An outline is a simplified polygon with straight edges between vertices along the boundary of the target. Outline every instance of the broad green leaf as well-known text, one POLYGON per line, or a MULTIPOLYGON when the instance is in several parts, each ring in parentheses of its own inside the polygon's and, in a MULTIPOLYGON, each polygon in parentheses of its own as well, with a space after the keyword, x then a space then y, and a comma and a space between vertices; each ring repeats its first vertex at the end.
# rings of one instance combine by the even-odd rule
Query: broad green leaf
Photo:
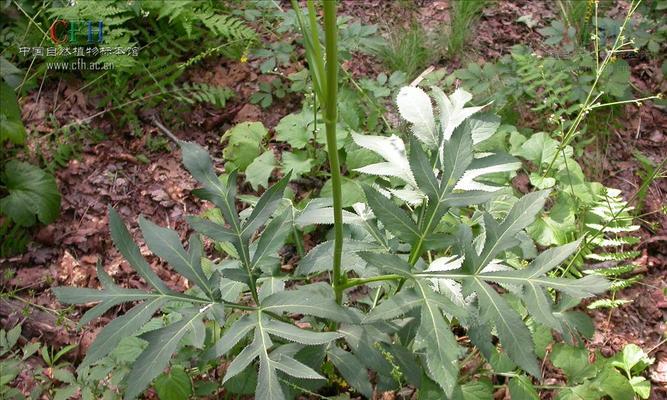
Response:
POLYGON ((523 375, 519 375, 511 379, 509 383, 509 388, 510 394, 513 400, 539 400, 539 396, 536 390, 531 381, 528 377, 523 375))
MULTIPOLYGON (((308 120, 304 117, 303 113, 294 113, 283 117, 275 127, 276 135, 277 140, 288 142, 293 149, 304 149, 313 137, 312 133, 308 127, 308 120)), ((284 158, 285 153, 283 153, 284 158)))
POLYGON ((164 260, 168 262, 171 267, 190 281, 194 283, 207 293, 210 299, 212 297, 212 287, 201 266, 201 243, 195 234, 190 237, 190 254, 185 250, 176 231, 168 228, 163 228, 142 217, 141 216, 139 223, 146 243, 152 252, 164 260))
MULTIPOLYGON (((342 195, 342 207, 351 207, 356 203, 364 201, 364 197, 362 185, 357 179, 353 179, 343 176, 341 185, 342 195)), ((333 197, 333 188, 331 178, 324 183, 319 195, 323 198, 332 199, 333 197)))
POLYGON ((245 169, 246 181, 251 184, 252 188, 258 191, 260 187, 268 188, 268 181, 272 174, 274 168, 278 165, 272 150, 267 150, 259 156, 254 159, 245 169))
POLYGON ((330 295, 330 289, 325 292, 329 295, 325 295, 322 286, 315 284, 298 287, 298 289, 279 292, 268 297, 261 303, 261 310, 278 313, 287 312, 305 314, 329 319, 340 322, 352 322, 355 318, 349 311, 338 305, 330 295))
POLYGON ((166 299, 159 297, 147 300, 135 306, 129 311, 113 320, 100 331, 91 345, 86 352, 86 356, 79 366, 79 370, 86 367, 99 360, 114 350, 123 338, 133 334, 143 327, 161 307, 166 303, 166 299))
POLYGON ((632 399, 634 396, 634 391, 628 379, 616 369, 609 365, 606 365, 597 375, 592 382, 594 387, 595 387, 601 392, 609 396, 613 400, 619 400, 632 399))
POLYGON ((141 337, 148 342, 148 346, 140 355, 133 365, 132 371, 128 374, 126 382, 127 386, 124 398, 127 400, 136 398, 152 381, 156 377, 160 375, 169 362, 173 353, 177 350, 181 339, 192 327, 193 322, 202 318, 203 314, 199 312, 191 312, 189 313, 183 313, 182 319, 164 328, 163 328, 146 333, 141 337))
POLYGON ((621 352, 617 353, 613 358, 611 364, 616 367, 624 370, 629 376, 633 373, 640 373, 654 362, 656 360, 648 356, 641 347, 631 343, 632 344, 626 344, 621 352))
POLYGON ((436 128, 434 115, 430 97, 420 88, 408 86, 401 88, 396 99, 397 106, 401 117, 412 124, 412 133, 421 141, 428 146, 432 148, 436 147, 439 141, 439 137, 436 128))
POLYGON ((243 122, 236 125, 225 133, 222 137, 221 141, 227 139, 227 143, 223 150, 223 158, 241 171, 245 171, 248 166, 259 156, 262 139, 267 136, 268 132, 261 122, 243 122))
POLYGON ((11 160, 4 165, 4 170, 0 179, 8 195, 0 199, 0 215, 5 215, 18 225, 26 227, 32 226, 38 221, 44 224, 52 223, 57 219, 60 209, 60 194, 55 179, 52 175, 38 167, 28 163, 16 160, 11 160))
POLYGON ((109 225, 112 239, 116 247, 123 256, 143 279, 161 294, 172 292, 154 272, 141 254, 138 246, 134 243, 130 234, 116 211, 110 207, 109 210, 109 225))
POLYGON ((364 191, 369 204, 378 220, 383 223, 385 227, 399 238, 404 241, 411 244, 416 242, 420 236, 418 229, 416 225, 407 213, 396 205, 390 200, 386 198, 374 189, 368 187, 364 187, 364 191))
MULTIPOLYGON (((460 386, 460 395, 457 390, 454 394, 453 400, 489 400, 493 399, 493 385, 487 380, 481 379, 468 382, 460 386)), ((512 400, 518 400, 513 398, 512 398, 512 400)))
POLYGON ((331 341, 342 337, 342 334, 335 332, 317 332, 301 329, 293 325, 273 319, 269 319, 263 324, 265 331, 272 335, 298 343, 309 345, 314 345, 325 344, 331 341))
POLYGON ((563 370, 567 377, 570 383, 579 383, 588 378, 595 376, 597 370, 594 365, 590 364, 588 358, 589 355, 588 350, 582 347, 576 347, 558 343, 553 346, 550 358, 554 366, 563 370))
POLYGON ((160 400, 188 400, 193 393, 192 381, 189 376, 182 367, 178 366, 173 368, 167 373, 160 375, 155 381, 154 386, 160 400))
POLYGON ((310 158, 308 154, 305 152, 294 153, 290 152, 283 152, 281 162, 282 160, 283 171, 287 173, 287 172, 291 172, 295 179, 304 174, 310 172, 314 164, 314 160, 310 158))
MULTIPOLYGON (((8 85, 4 81, 0 81, 0 146, 7 140, 18 145, 23 144, 26 136, 25 128, 21 119, 21 113, 14 90, 8 85)), ((2 63, 5 67, 6 60, 2 57, 2 63)))

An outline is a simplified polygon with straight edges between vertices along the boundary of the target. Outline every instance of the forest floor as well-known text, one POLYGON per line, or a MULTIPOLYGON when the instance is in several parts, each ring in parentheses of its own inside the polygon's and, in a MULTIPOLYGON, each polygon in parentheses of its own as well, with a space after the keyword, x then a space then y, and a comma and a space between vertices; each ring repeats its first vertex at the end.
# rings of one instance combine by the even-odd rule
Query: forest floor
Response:
MULTIPOLYGON (((17 291, 17 297, 0 304, 0 317, 3 327, 25 319, 26 334, 57 347, 73 343, 80 345, 69 357, 79 361, 99 330, 113 318, 108 314, 80 330, 74 329, 74 323, 85 309, 71 308, 59 325, 49 310, 64 310, 49 288, 62 285, 97 288, 96 263, 101 262, 107 272, 124 287, 146 287, 113 246, 108 231, 107 208, 114 207, 129 225, 136 240, 141 243, 136 222, 139 215, 176 229, 184 240, 189 232, 184 217, 201 211, 207 206, 190 195, 196 184, 182 166, 178 148, 169 142, 166 151, 146 152, 146 139, 163 137, 157 127, 149 123, 142 125, 142 136, 119 131, 110 115, 103 115, 90 123, 108 136, 104 141, 83 143, 79 157, 57 171, 57 178, 62 197, 61 216, 56 222, 40 229, 26 254, 0 261, 3 270, 11 268, 15 274, 3 274, 1 285, 4 291, 17 291), (24 309, 31 311, 32 315, 19 312, 24 309)), ((667 301, 662 290, 667 284, 667 217, 659 212, 666 200, 667 182, 658 180, 649 188, 645 208, 647 215, 641 222, 641 242, 635 246, 642 254, 635 261, 644 277, 639 283, 618 293, 616 298, 632 301, 617 309, 584 310, 595 319, 596 335, 587 345, 607 356, 619 350, 627 343, 636 343, 657 360, 648 373, 654 385, 654 398, 667 397, 667 348, 665 344, 667 301)), ((210 59, 188 72, 190 81, 230 87, 237 94, 223 110, 199 105, 185 118, 185 129, 174 129, 175 136, 207 146, 215 158, 221 156, 220 136, 237 122, 260 120, 271 130, 283 116, 299 108, 301 99, 289 96, 267 109, 250 104, 247 99, 256 90, 260 77, 259 62, 244 63, 225 59, 210 59)), ((642 168, 632 155, 636 148, 657 163, 667 155, 666 110, 647 105, 640 107, 627 105, 618 125, 612 126, 609 142, 602 150, 593 144, 584 156, 587 175, 607 186, 621 189, 628 200, 642 184, 638 172, 642 168)), ((520 1, 500 3, 486 9, 473 34, 466 61, 492 61, 509 52, 512 44, 529 44, 539 52, 542 40, 538 33, 515 21, 528 13, 539 23, 558 14, 549 2, 520 1)), ((54 129, 47 117, 52 111, 60 125, 85 118, 99 111, 80 89, 83 82, 72 80, 58 82, 28 96, 22 106, 24 120, 29 130, 46 134, 54 129)), ((339 12, 379 26, 406 22, 398 3, 375 0, 362 2, 344 2, 339 12)), ((657 64, 639 58, 628 60, 632 68, 632 84, 653 93, 665 92, 666 84, 657 64)), ((447 1, 421 1, 411 11, 428 31, 448 22, 450 8, 447 1)), ((175 290, 184 291, 189 283, 172 272, 142 245, 141 250, 159 276, 175 290)), ((361 55, 350 68, 354 76, 376 75, 385 68, 372 58, 361 55)), ((453 70, 461 66, 461 61, 441 61, 434 66, 453 70)), ((21 384, 26 390, 32 384, 27 370, 21 384)), ((314 246, 319 238, 306 238, 306 246, 314 246)), ((282 72, 293 72, 302 66, 292 65, 282 72)), ((546 381, 557 382, 560 376, 547 376, 546 381)), ((497 393, 497 398, 508 397, 506 393, 497 393)), ((117 308, 114 312, 120 314, 127 310, 117 308)))

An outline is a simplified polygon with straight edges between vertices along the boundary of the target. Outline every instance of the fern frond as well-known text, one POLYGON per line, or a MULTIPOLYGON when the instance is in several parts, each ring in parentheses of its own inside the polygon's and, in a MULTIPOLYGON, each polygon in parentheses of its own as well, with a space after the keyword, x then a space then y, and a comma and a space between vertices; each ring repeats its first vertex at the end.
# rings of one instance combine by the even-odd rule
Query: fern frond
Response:
POLYGON ((589 304, 587 308, 590 309, 616 308, 621 306, 632 302, 632 300, 618 299, 600 299, 593 302, 589 304))
POLYGON ((601 253, 592 253, 585 256, 588 259, 602 262, 607 261, 624 261, 636 258, 642 253, 638 251, 629 251, 627 252, 601 253))

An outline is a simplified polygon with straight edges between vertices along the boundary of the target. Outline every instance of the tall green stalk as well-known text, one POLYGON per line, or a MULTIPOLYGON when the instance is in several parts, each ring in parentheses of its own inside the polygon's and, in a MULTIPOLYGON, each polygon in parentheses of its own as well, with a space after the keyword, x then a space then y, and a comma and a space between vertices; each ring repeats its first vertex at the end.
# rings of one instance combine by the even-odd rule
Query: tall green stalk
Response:
POLYGON ((342 303, 342 296, 346 281, 346 277, 341 269, 343 238, 342 197, 340 165, 336 143, 336 129, 338 113, 337 106, 338 78, 338 59, 336 13, 336 0, 323 0, 324 17, 325 49, 325 57, 322 57, 318 32, 315 8, 312 0, 307 0, 309 27, 306 27, 305 19, 296 0, 292 0, 292 5, 296 13, 298 23, 303 34, 309 68, 315 94, 319 98, 324 114, 326 139, 332 186, 334 215, 334 243, 332 284, 337 304, 342 303))
POLYGON ((325 0, 323 4, 324 8, 324 18, 326 65, 326 97, 324 114, 326 133, 328 155, 331 173, 334 215, 334 243, 333 266, 333 276, 332 283, 335 294, 336 302, 341 304, 345 278, 341 270, 341 263, 343 239, 343 233, 341 176, 336 139, 338 78, 337 30, 336 19, 336 0, 325 0))

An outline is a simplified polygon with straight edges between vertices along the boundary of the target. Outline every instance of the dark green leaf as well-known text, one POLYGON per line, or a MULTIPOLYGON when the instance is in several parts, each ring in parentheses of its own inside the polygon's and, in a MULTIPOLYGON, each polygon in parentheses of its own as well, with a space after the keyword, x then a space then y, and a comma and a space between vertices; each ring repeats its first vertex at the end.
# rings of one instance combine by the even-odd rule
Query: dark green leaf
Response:
POLYGON ((212 297, 212 290, 209 281, 204 272, 201 266, 201 243, 195 235, 191 236, 190 241, 190 254, 184 249, 177 232, 168 228, 163 228, 142 217, 141 216, 139 223, 146 243, 153 253, 169 263, 170 266, 190 281, 194 283, 207 293, 209 297, 212 297))
POLYGON ((164 294, 171 292, 155 273, 148 264, 141 254, 137 245, 133 242, 130 234, 116 211, 110 207, 109 210, 109 224, 112 240, 119 251, 135 270, 145 281, 159 292, 164 294))
POLYGON ((372 188, 365 186, 364 191, 369 204, 378 220, 384 224, 385 228, 394 233, 397 237, 406 242, 411 244, 416 242, 420 236, 416 225, 405 211, 398 207, 394 203, 372 188))
POLYGON ((0 180, 9 194, 0 199, 0 215, 6 215, 18 225, 26 227, 34 225, 38 219, 43 224, 52 223, 58 217, 60 209, 60 194, 55 179, 52 175, 36 166, 22 161, 11 160, 5 164, 4 172, 0 180))

